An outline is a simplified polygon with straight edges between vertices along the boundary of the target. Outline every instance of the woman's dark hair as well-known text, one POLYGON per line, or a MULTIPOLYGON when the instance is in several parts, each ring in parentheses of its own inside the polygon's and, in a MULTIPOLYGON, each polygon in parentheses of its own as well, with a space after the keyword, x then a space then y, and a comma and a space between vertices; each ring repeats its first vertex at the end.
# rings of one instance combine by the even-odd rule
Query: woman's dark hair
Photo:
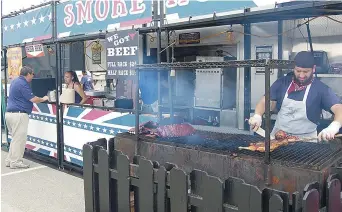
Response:
POLYGON ((72 77, 73 79, 71 80, 75 83, 80 83, 78 79, 77 75, 75 71, 67 71, 64 73, 69 73, 72 77))

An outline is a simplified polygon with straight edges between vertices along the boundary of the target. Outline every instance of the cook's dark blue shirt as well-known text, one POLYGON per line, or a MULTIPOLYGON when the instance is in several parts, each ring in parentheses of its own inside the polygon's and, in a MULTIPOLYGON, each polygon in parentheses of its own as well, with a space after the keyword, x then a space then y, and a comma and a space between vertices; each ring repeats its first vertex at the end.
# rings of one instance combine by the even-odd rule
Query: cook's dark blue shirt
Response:
MULTIPOLYGON (((332 91, 332 89, 316 78, 315 78, 312 84, 307 98, 306 105, 307 116, 309 120, 316 124, 319 122, 322 109, 331 113, 332 113, 330 109, 333 105, 341 103, 341 101, 337 95, 332 91)), ((292 81, 292 76, 285 76, 275 81, 271 87, 270 92, 270 96, 271 100, 277 102, 276 107, 279 112, 286 92, 292 81)), ((288 95, 288 98, 294 100, 299 101, 303 100, 306 89, 292 92, 288 95)))
POLYGON ((35 97, 32 92, 32 90, 29 84, 23 76, 20 76, 12 81, 10 87, 8 100, 7 111, 10 112, 16 112, 20 111, 21 112, 25 112, 29 114, 32 112, 33 104, 30 100, 31 99, 35 97))
POLYGON ((88 75, 84 75, 81 79, 81 84, 83 84, 83 89, 84 91, 88 91, 92 90, 92 78, 89 76, 88 75))

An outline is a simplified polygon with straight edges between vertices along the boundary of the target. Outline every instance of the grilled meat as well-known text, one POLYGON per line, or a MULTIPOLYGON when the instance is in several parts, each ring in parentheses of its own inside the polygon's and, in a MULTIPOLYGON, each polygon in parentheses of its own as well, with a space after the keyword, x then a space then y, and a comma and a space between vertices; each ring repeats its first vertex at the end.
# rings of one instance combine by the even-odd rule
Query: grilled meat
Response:
POLYGON ((156 129, 156 134, 160 137, 176 137, 189 136, 194 134, 195 133, 195 129, 189 124, 183 123, 185 124, 178 124, 161 126, 156 129))
MULTIPOLYGON (((266 142, 258 142, 256 143, 251 143, 249 147, 246 147, 250 150, 253 151, 257 151, 264 152, 266 150, 265 143, 266 142)), ((286 145, 289 143, 288 139, 285 139, 281 141, 276 140, 272 140, 270 144, 270 151, 272 151, 281 146, 286 145)))
MULTIPOLYGON (((299 138, 295 136, 288 136, 285 132, 280 130, 280 131, 277 132, 275 136, 276 139, 270 141, 270 150, 271 152, 277 148, 281 146, 283 146, 287 145, 291 142, 295 142, 299 140, 299 138)), ((244 149, 252 151, 266 152, 265 142, 258 142, 256 143, 250 143, 250 146, 248 147, 239 147, 239 149, 244 149)))
POLYGON ((278 140, 282 140, 286 138, 287 136, 287 135, 284 131, 280 130, 275 134, 275 139, 278 140))
MULTIPOLYGON (((152 135, 160 137, 170 137, 168 138, 174 137, 178 137, 189 136, 194 134, 196 130, 189 124, 184 123, 182 124, 176 124, 160 126, 159 124, 152 121, 148 121, 139 125, 139 134, 150 135, 152 135)), ((135 128, 133 128, 129 130, 130 134, 135 132, 135 128)))

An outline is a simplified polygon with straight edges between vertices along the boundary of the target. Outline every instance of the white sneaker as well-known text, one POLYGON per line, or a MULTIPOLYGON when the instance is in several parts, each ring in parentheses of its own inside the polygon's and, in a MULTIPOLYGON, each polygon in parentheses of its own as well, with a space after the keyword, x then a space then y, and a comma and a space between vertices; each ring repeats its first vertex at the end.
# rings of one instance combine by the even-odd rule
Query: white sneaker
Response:
MULTIPOLYGON (((10 167, 10 161, 6 160, 5 161, 5 165, 6 167, 10 167)), ((18 161, 21 162, 19 161, 23 162, 22 158, 21 160, 18 161)))
POLYGON ((22 168, 25 169, 30 167, 30 165, 26 164, 25 164, 21 161, 18 162, 10 163, 10 168, 13 169, 18 169, 22 168))

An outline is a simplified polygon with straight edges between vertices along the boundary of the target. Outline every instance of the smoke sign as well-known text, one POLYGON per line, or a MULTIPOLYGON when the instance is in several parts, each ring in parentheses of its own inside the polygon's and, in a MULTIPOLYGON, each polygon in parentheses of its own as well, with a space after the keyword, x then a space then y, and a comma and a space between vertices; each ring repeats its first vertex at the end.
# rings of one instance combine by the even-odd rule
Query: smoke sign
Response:
POLYGON ((138 54, 139 36, 137 31, 133 30, 126 30, 122 31, 117 31, 108 33, 106 37, 107 59, 107 78, 112 79, 120 78, 121 79, 130 79, 134 78, 136 74, 135 67, 138 61, 138 54))

